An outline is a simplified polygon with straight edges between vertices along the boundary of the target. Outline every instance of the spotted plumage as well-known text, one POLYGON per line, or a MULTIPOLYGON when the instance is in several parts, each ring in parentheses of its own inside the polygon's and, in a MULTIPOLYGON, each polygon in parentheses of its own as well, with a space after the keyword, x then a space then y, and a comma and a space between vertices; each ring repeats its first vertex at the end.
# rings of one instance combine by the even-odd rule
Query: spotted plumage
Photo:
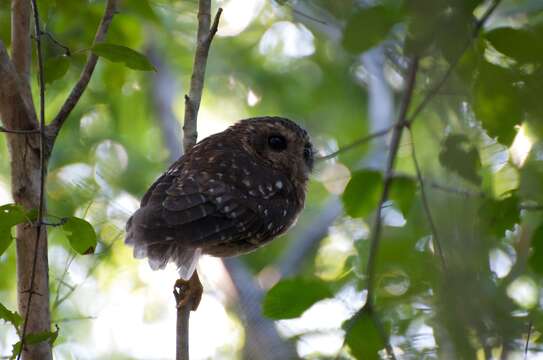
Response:
POLYGON ((202 253, 220 257, 237 255, 256 249, 287 230, 294 223, 304 204, 307 180, 313 165, 313 150, 308 134, 300 127, 288 119, 276 117, 259 117, 240 121, 226 130, 202 140, 177 161, 154 183, 143 197, 140 207, 128 221, 126 243, 134 247, 134 255, 138 258, 148 257, 152 269, 164 268, 170 260, 176 263, 182 277, 188 279, 194 270, 198 257, 202 253))

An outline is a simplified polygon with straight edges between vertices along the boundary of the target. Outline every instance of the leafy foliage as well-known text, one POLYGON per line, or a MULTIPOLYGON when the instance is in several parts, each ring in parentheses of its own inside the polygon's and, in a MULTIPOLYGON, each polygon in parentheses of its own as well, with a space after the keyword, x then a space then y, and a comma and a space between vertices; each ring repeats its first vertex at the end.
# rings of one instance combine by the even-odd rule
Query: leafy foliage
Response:
POLYGON ((83 219, 72 216, 66 219, 65 223, 62 226, 73 249, 79 254, 84 255, 93 254, 97 244, 97 237, 92 225, 83 219))
POLYGON ((443 166, 456 173, 467 180, 476 184, 481 184, 481 177, 479 174, 481 166, 479 155, 477 148, 470 144, 468 138, 464 135, 455 134, 457 135, 449 135, 445 140, 439 155, 439 161, 443 166))
POLYGON ((0 319, 1 319, 12 324, 17 331, 19 330, 20 324, 21 326, 23 320, 20 315, 16 312, 13 312, 8 309, 2 304, 0 302, 0 319))
POLYGON ((351 178, 344 192, 342 197, 346 213, 353 217, 364 217, 369 215, 377 206, 379 202, 382 190, 382 176, 379 172, 370 170, 363 170, 353 173, 351 178))
POLYGON ((92 52, 113 62, 119 62, 132 69, 144 71, 155 71, 154 67, 144 55, 134 50, 124 46, 107 43, 100 43, 92 46, 92 52))
POLYGON ((11 243, 13 238, 11 234, 11 228, 16 225, 24 222, 28 219, 26 214, 24 210, 19 206, 15 204, 8 204, 6 205, 0 206, 0 256, 4 253, 11 243))
POLYGON ((342 325, 346 332, 345 340, 353 356, 357 359, 373 359, 377 360, 381 358, 378 352, 383 349, 385 345, 381 334, 374 320, 369 312, 364 310, 352 317, 342 325))
POLYGON ((282 280, 271 289, 267 293, 263 303, 263 314, 273 319, 288 319, 298 317, 313 304, 320 300, 327 298, 332 297, 333 293, 328 284, 324 281, 317 279, 292 278, 282 280), (285 299, 290 299, 290 301, 285 301, 285 299))

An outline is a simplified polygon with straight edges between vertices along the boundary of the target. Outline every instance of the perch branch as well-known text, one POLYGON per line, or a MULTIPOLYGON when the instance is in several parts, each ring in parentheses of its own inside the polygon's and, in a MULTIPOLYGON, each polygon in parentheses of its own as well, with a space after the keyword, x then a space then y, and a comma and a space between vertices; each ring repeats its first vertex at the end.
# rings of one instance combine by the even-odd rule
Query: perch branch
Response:
POLYGON ((222 10, 220 7, 215 16, 212 26, 210 28, 210 0, 199 0, 198 20, 197 43, 194 59, 193 68, 190 85, 189 95, 185 95, 185 113, 183 130, 184 134, 184 138, 183 142, 185 150, 189 149, 196 143, 197 137, 197 119, 203 90, 206 66, 210 47, 213 38, 217 31, 222 10))
MULTIPOLYGON (((80 77, 56 116, 46 130, 48 139, 48 151, 51 151, 56 138, 67 118, 78 102, 86 88, 90 80, 96 66, 99 57, 91 51, 80 77)), ((110 26, 112 19, 116 12, 118 0, 108 0, 105 9, 104 13, 94 38, 93 45, 98 43, 104 41, 110 26)))
MULTIPOLYGON (((192 148, 196 142, 197 138, 197 118, 203 90, 207 60, 211 43, 217 31, 222 9, 219 8, 211 25, 211 0, 199 0, 197 38, 189 94, 185 96, 184 136, 183 143, 185 152, 192 148)), ((174 287, 174 296, 176 301, 177 307, 176 342, 176 360, 189 360, 189 326, 190 311, 196 310, 200 301, 202 292, 202 287, 196 271, 193 275, 188 282, 180 280, 177 281, 174 287)))

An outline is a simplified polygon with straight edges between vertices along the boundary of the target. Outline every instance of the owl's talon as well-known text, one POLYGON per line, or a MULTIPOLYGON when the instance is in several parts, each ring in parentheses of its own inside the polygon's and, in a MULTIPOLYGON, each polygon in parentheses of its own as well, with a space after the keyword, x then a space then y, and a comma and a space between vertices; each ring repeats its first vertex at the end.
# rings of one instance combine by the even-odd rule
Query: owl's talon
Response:
POLYGON ((179 309, 187 304, 191 303, 191 310, 196 311, 200 303, 203 291, 203 287, 196 272, 195 271, 190 280, 179 279, 175 281, 173 292, 174 296, 176 300, 176 305, 177 309, 179 309))

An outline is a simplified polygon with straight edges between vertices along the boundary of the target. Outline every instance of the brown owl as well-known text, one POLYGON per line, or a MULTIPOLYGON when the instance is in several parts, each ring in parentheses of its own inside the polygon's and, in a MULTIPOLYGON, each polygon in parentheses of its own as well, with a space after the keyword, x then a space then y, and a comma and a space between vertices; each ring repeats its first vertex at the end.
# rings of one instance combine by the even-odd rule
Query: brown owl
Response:
POLYGON ((260 247, 288 229, 295 221, 304 205, 307 180, 313 166, 313 149, 307 132, 292 121, 278 117, 259 117, 240 121, 226 130, 202 140, 177 161, 161 176, 154 183, 143 197, 140 207, 127 222, 126 243, 134 247, 134 257, 139 258, 147 257, 153 269, 164 268, 170 260, 176 263, 182 278, 188 279, 192 274, 201 253, 224 257, 242 254, 260 247))

